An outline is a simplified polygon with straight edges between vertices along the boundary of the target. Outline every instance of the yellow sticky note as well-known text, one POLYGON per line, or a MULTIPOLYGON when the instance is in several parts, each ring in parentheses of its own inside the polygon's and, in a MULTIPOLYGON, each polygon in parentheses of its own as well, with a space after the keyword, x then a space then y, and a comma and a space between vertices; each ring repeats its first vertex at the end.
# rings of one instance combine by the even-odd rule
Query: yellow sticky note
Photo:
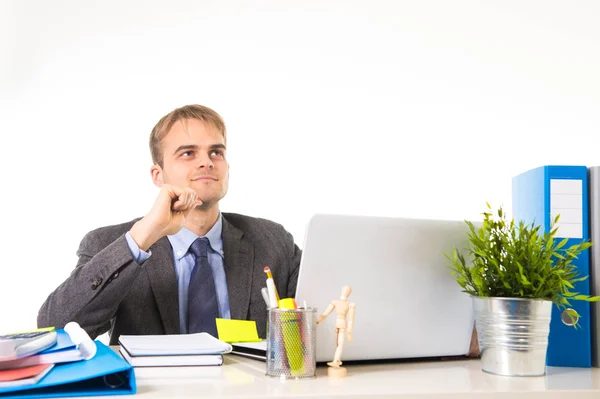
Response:
POLYGON ((257 336, 258 334, 255 321, 241 320, 225 319, 217 318, 216 321, 217 330, 219 339, 228 343, 243 342, 258 342, 262 340, 257 336))
POLYGON ((21 334, 39 332, 50 332, 55 331, 55 327, 43 327, 45 328, 40 328, 36 329, 21 331, 7 333, 7 335, 21 334))

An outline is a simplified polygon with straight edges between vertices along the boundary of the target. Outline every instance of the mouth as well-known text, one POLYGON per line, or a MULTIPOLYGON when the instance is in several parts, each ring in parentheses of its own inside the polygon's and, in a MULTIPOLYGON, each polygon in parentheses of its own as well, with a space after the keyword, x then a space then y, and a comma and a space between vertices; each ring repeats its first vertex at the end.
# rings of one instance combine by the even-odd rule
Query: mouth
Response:
POLYGON ((189 179, 192 181, 215 181, 219 180, 215 177, 208 175, 201 175, 203 176, 199 176, 189 179))

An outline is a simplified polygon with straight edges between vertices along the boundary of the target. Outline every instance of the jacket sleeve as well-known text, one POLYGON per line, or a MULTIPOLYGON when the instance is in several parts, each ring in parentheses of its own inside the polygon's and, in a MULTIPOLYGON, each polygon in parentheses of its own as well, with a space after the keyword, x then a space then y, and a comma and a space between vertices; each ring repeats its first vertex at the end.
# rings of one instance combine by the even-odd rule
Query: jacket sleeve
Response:
POLYGON ((288 232, 291 242, 291 248, 289 252, 290 253, 289 266, 290 271, 289 278, 287 286, 288 290, 287 293, 287 297, 294 298, 296 293, 297 283, 299 272, 301 258, 302 252, 298 246, 294 242, 292 236, 288 232))
POLYGON ((38 327, 53 326, 57 328, 63 328, 69 321, 76 321, 93 339, 109 330, 111 321, 114 317, 120 304, 127 294, 134 281, 143 268, 134 261, 124 234, 120 235, 117 239, 105 246, 96 231, 92 231, 85 236, 81 242, 77 254, 79 258, 76 267, 65 281, 49 295, 39 311, 37 319, 38 327))

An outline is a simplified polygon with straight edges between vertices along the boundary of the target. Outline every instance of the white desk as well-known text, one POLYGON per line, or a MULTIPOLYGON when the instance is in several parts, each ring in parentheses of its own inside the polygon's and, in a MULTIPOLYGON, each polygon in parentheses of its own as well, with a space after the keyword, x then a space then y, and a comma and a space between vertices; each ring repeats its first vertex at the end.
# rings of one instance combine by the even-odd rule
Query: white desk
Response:
POLYGON ((224 366, 212 367, 135 368, 138 394, 132 398, 252 398, 288 397, 293 398, 407 398, 532 398, 600 398, 600 369, 548 368, 548 375, 541 377, 503 377, 481 372, 479 359, 429 362, 410 362, 348 366, 348 377, 341 379, 328 378, 326 367, 318 367, 316 379, 287 381, 265 376, 265 362, 226 354, 224 366))

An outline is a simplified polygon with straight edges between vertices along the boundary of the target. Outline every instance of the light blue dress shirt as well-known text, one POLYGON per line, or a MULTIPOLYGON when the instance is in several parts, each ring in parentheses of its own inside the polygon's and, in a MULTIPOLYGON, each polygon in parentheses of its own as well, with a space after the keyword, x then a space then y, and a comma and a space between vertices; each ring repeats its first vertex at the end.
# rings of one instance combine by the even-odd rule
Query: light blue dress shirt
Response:
MULTIPOLYGON (((167 236, 172 246, 176 273, 178 282, 180 333, 187 334, 188 290, 192 270, 195 265, 195 260, 193 254, 188 252, 191 245, 199 236, 184 227, 176 234, 167 236)), ((220 214, 216 223, 205 236, 209 240, 208 259, 213 272, 218 301, 220 318, 231 319, 224 264, 222 233, 222 218, 220 214)), ((146 252, 140 249, 127 231, 126 238, 133 258, 140 265, 151 256, 151 252, 146 252)))

